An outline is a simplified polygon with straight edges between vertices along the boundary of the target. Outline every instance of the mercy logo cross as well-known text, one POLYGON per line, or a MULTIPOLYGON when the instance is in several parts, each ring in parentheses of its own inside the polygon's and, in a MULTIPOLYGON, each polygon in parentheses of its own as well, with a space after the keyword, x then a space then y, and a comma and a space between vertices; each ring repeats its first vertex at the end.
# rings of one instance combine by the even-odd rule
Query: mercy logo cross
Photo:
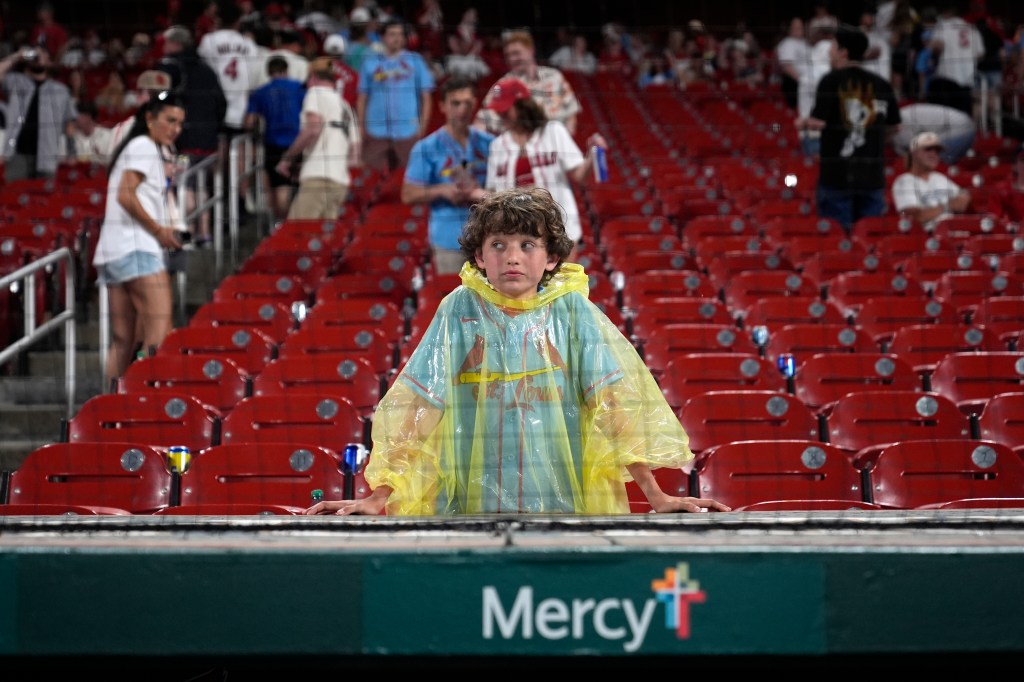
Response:
POLYGON ((689 604, 694 603, 703 603, 707 595, 701 590, 698 582, 689 578, 689 563, 681 562, 674 568, 665 569, 665 578, 652 580, 652 589, 655 593, 658 601, 665 604, 665 624, 667 628, 674 629, 678 639, 689 639, 691 630, 690 625, 690 611, 689 604))

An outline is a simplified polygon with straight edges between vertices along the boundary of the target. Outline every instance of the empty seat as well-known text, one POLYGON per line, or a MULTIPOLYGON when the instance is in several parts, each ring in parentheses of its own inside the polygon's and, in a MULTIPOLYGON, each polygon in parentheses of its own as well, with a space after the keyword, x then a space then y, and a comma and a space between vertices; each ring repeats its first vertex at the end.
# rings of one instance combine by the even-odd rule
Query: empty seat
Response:
POLYGON ((279 394, 252 396, 240 402, 223 420, 221 442, 225 444, 272 442, 289 443, 295 445, 316 444, 341 453, 349 442, 367 444, 364 431, 364 423, 354 403, 340 396, 295 392, 284 401, 279 394))
POLYGON ((651 332, 641 348, 646 365, 657 377, 672 357, 688 353, 713 352, 734 352, 756 355, 758 351, 756 346, 749 337, 733 325, 717 324, 667 324, 651 332))
POLYGON ((280 274, 292 276, 301 281, 307 295, 314 291, 330 272, 332 267, 332 256, 329 250, 323 248, 317 251, 306 250, 299 252, 286 252, 280 251, 253 253, 238 267, 239 274, 253 273, 264 274, 280 274))
POLYGON ((753 354, 735 353, 692 353, 676 356, 669 360, 659 378, 659 385, 668 403, 676 411, 690 398, 711 390, 749 389, 776 391, 785 391, 787 383, 773 364, 753 354))
POLYGON ((862 305, 855 318, 856 325, 865 331, 881 347, 890 342, 897 329, 905 326, 927 324, 958 324, 962 319, 955 307, 941 300, 922 295, 908 296, 890 295, 871 298, 862 305))
POLYGON ((629 274, 624 279, 621 294, 623 308, 636 309, 646 301, 654 298, 679 296, 690 297, 717 297, 717 291, 706 275, 697 270, 660 270, 629 274))
POLYGON ((735 509, 770 501, 811 501, 816 500, 841 501, 844 508, 855 507, 864 500, 861 475, 843 451, 829 444, 805 439, 745 440, 711 447, 698 457, 693 466, 697 496, 715 499, 735 509))
POLYGON ((335 451, 318 445, 261 442, 226 444, 210 448, 193 458, 188 470, 181 475, 180 506, 202 513, 202 507, 208 505, 276 505, 301 510, 310 506, 312 490, 323 490, 324 499, 342 499, 352 494, 352 484, 346 485, 341 459, 335 451))
POLYGON ((771 251, 728 251, 715 256, 707 266, 708 276, 716 289, 724 289, 733 278, 741 273, 752 271, 783 271, 795 274, 796 268, 792 262, 771 251))
POLYGON ((219 416, 198 399, 186 394, 161 393, 157 394, 140 393, 136 394, 103 394, 94 396, 85 401, 74 416, 66 421, 63 426, 66 436, 63 440, 68 443, 101 442, 129 442, 143 444, 157 448, 167 448, 173 446, 185 446, 196 452, 215 443, 218 433, 219 416))
POLYGON ((1024 392, 1012 392, 993 396, 986 403, 982 412, 978 417, 978 434, 980 438, 1000 442, 1019 452, 1024 456, 1024 392))
POLYGON ((820 324, 806 322, 785 325, 780 328, 771 330, 763 352, 770 361, 776 361, 780 354, 787 353, 795 356, 798 365, 805 359, 817 353, 869 353, 878 351, 878 346, 869 335, 859 328, 843 324, 820 324))
POLYGON ((887 391, 872 390, 848 393, 836 401, 827 419, 827 441, 853 454, 866 449, 904 440, 937 439, 965 439, 970 437, 970 421, 951 400, 939 394, 920 391, 891 390, 887 391))
POLYGON ((734 322, 724 304, 718 298, 702 297, 664 297, 640 302, 639 307, 631 311, 631 332, 635 340, 641 343, 656 329, 667 324, 686 324, 690 323, 730 325, 734 322))
POLYGON ((296 324, 289 305, 277 300, 243 299, 228 301, 210 301, 200 306, 193 315, 188 326, 193 327, 248 327, 260 330, 279 344, 295 328, 296 324))
POLYGON ((200 326, 175 328, 166 336, 157 349, 157 357, 165 357, 183 355, 212 355, 231 359, 240 367, 251 375, 259 372, 277 353, 277 343, 265 332, 252 326, 200 326))
POLYGON ((147 357, 132 362, 119 381, 119 392, 152 395, 169 393, 174 394, 182 393, 193 396, 213 408, 220 414, 230 411, 236 404, 250 393, 250 375, 237 365, 232 359, 215 355, 176 355, 147 357))
POLYGON ((825 352, 798 359, 794 379, 795 393, 806 405, 819 414, 828 414, 835 402, 847 394, 862 391, 917 391, 922 389, 921 379, 911 366, 897 356, 878 352, 845 353, 841 352, 825 352))
POLYGON ((1006 446, 997 442, 966 439, 915 439, 896 442, 881 449, 867 469, 870 480, 870 500, 886 507, 906 509, 940 506, 946 502, 971 498, 1020 498, 1024 489, 1024 462, 1006 446))
POLYGON ((394 366, 395 344, 385 334, 383 329, 368 323, 360 324, 353 324, 322 326, 304 324, 289 336, 279 348, 279 356, 283 358, 298 355, 315 355, 325 353, 339 353, 360 354, 368 359, 375 373, 379 375, 387 375, 394 366))
POLYGON ((763 325, 773 330, 792 324, 809 323, 824 325, 844 325, 847 321, 837 307, 815 295, 808 296, 772 296, 758 299, 747 309, 742 319, 744 327, 763 325))
POLYGON ((119 510, 146 515, 172 504, 172 476, 163 453, 150 445, 126 441, 85 443, 56 443, 43 446, 29 453, 10 478, 8 502, 13 505, 70 505, 88 508, 94 513, 117 514, 119 510))
POLYGON ((330 353, 286 356, 270 362, 253 380, 252 395, 276 395, 285 400, 292 393, 307 393, 346 397, 355 405, 363 417, 369 419, 379 400, 381 393, 382 376, 375 372, 368 358, 349 352, 330 353))
POLYGON ((856 315, 866 302, 872 298, 904 296, 911 297, 924 297, 926 292, 919 282, 901 273, 879 272, 851 272, 838 275, 829 283, 826 297, 846 315, 856 315))
POLYGON ((955 306, 963 312, 971 312, 982 299, 1001 296, 1014 297, 1024 296, 1024 278, 1002 271, 996 272, 975 270, 965 271, 951 271, 941 274, 935 286, 934 295, 955 306))
POLYGON ((292 274, 248 273, 227 275, 213 291, 213 301, 234 301, 242 299, 279 300, 287 304, 297 301, 306 301, 308 297, 301 280, 292 274))
POLYGON ((989 399, 998 394, 1024 392, 1024 351, 1016 352, 956 352, 948 354, 938 361, 930 377, 931 389, 953 400, 967 414, 979 414, 989 399))
POLYGON ((996 296, 981 299, 971 313, 971 322, 986 327, 1006 343, 1024 330, 1024 297, 996 296))
MULTIPOLYGON (((725 301, 732 311, 734 316, 741 316, 745 318, 749 311, 760 299, 775 297, 797 297, 803 299, 809 311, 810 300, 818 294, 817 285, 794 271, 761 271, 753 270, 732 274, 722 288, 725 301)), ((842 317, 833 318, 841 321, 842 317)))
POLYGON ((906 325, 895 330, 892 338, 886 345, 886 350, 906 360, 919 373, 930 373, 938 362, 949 353, 1000 351, 1006 346, 993 334, 983 327, 974 325, 943 323, 906 325))
POLYGON ((394 302, 360 298, 341 299, 320 301, 310 309, 302 323, 304 327, 320 327, 358 325, 373 325, 379 327, 391 343, 397 343, 404 334, 406 323, 402 311, 394 302))
POLYGON ((689 436, 691 448, 696 454, 712 446, 741 440, 780 440, 785 439, 818 440, 819 431, 817 418, 797 397, 778 391, 743 390, 709 391, 692 397, 683 404, 678 413, 681 422, 689 436))

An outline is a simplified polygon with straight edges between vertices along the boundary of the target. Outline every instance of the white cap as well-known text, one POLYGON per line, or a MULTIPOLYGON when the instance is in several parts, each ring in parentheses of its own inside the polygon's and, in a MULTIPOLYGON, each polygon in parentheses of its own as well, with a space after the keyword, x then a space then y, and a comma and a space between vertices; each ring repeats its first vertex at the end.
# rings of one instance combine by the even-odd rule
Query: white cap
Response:
POLYGON ((346 47, 345 39, 339 34, 332 34, 326 38, 323 44, 323 50, 326 54, 333 55, 340 55, 344 54, 346 47))
POLYGON ((364 7, 355 7, 350 14, 350 21, 356 23, 365 23, 371 21, 371 15, 369 10, 364 7))

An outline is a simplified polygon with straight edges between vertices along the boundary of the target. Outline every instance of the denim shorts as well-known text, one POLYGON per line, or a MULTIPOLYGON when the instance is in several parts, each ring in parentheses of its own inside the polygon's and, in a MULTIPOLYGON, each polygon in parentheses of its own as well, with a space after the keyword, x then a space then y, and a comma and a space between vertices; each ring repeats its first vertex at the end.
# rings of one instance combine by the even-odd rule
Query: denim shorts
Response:
POLYGON ((114 261, 106 263, 97 267, 97 278, 99 283, 105 285, 119 284, 166 270, 164 257, 159 254, 136 250, 114 261))

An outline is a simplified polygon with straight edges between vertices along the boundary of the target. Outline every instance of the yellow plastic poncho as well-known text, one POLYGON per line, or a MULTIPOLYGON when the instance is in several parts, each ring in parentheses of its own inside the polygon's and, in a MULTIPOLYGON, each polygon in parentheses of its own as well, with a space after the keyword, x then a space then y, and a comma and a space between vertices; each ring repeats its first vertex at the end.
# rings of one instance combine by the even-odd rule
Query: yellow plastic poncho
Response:
POLYGON ((685 432, 641 358, 615 325, 588 298, 588 278, 581 265, 565 263, 533 299, 512 300, 495 291, 478 269, 467 263, 461 271, 462 285, 444 298, 420 343, 374 413, 372 435, 373 445, 365 475, 371 487, 386 485, 394 489, 387 502, 388 515, 440 515, 509 512, 610 514, 630 512, 625 489, 628 463, 644 463, 651 467, 680 467, 693 458, 685 432))

